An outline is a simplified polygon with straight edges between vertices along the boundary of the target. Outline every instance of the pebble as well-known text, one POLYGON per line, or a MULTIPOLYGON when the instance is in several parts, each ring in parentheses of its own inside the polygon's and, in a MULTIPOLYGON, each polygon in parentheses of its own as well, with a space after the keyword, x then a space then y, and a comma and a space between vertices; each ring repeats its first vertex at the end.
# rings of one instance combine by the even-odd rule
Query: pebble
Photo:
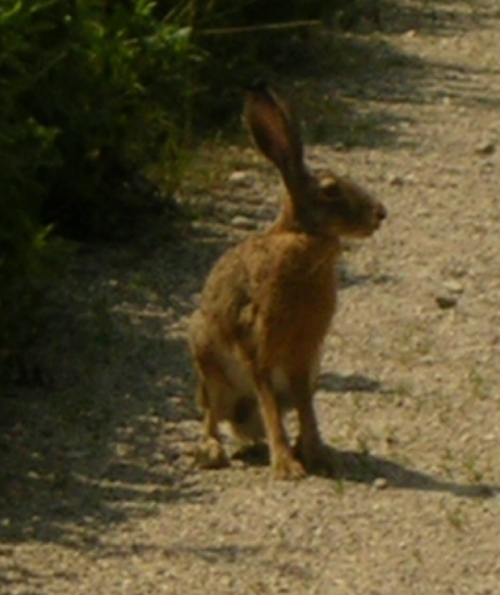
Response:
POLYGON ((382 490, 387 488, 388 486, 388 482, 386 478, 384 477, 377 477, 373 482, 373 487, 378 490, 382 490))
POLYGON ((245 183, 249 180, 250 177, 247 171, 235 171, 230 174, 228 181, 229 182, 236 185, 241 185, 245 183))
POLYGON ((452 308, 456 306, 458 301, 456 297, 455 296, 447 295, 440 295, 436 296, 436 302, 440 309, 448 309, 452 308))
POLYGON ((483 141, 479 143, 478 143, 475 148, 475 152, 480 155, 486 155, 484 156, 492 155, 496 150, 496 146, 493 142, 489 141, 483 141))
POLYGON ((232 226, 244 229, 255 229, 256 225, 256 222, 250 218, 239 215, 234 217, 231 220, 231 224, 232 226))
POLYGON ((453 280, 448 280, 443 282, 442 284, 443 288, 453 294, 460 294, 464 292, 464 288, 463 284, 456 280, 451 279, 453 280))
POLYGON ((436 358, 431 355, 426 355, 421 358, 421 363, 428 365, 432 365, 436 363, 436 358))
POLYGON ((405 183, 405 178, 401 176, 398 175, 394 175, 389 178, 389 184, 392 186, 403 186, 405 183))
POLYGON ((218 580, 220 580, 220 584, 226 587, 232 587, 234 583, 234 582, 233 578, 229 575, 224 575, 218 580))

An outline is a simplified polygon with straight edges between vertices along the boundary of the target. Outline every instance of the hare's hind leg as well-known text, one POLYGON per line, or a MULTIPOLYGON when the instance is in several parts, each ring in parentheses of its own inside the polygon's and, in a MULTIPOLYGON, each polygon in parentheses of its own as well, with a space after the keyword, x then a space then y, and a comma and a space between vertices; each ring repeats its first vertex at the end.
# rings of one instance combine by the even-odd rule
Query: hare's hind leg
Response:
POLYGON ((205 437, 197 452, 197 461, 199 466, 204 469, 216 469, 229 466, 229 461, 223 447, 218 428, 218 423, 217 408, 207 388, 206 379, 200 379, 197 391, 197 401, 203 410, 204 416, 204 429, 205 437))

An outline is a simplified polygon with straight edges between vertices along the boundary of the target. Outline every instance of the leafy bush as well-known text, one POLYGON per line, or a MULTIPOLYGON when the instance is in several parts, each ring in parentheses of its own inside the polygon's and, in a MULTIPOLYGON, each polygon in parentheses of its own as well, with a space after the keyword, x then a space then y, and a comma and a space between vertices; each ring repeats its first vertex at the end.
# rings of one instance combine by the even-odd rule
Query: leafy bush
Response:
POLYGON ((131 198, 123 190, 123 181, 166 153, 170 167, 164 170, 167 177, 175 177, 190 105, 190 89, 186 74, 196 56, 191 47, 187 31, 166 20, 159 21, 153 14, 154 3, 141 0, 121 2, 41 0, 3 2, 0 9, 0 157, 2 164, 0 171, 0 288, 0 356, 21 343, 29 326, 29 314, 36 303, 40 284, 52 267, 53 243, 47 238, 50 230, 77 238, 106 234, 124 212, 138 205, 129 205, 131 198))
POLYGON ((17 99, 39 124, 54 130, 54 148, 59 158, 57 164, 39 171, 39 177, 46 191, 42 214, 45 221, 56 223, 61 231, 78 236, 105 232, 113 216, 113 211, 127 206, 120 203, 120 189, 118 185, 129 172, 139 170, 156 159, 162 145, 174 138, 177 143, 185 120, 188 88, 184 77, 191 56, 188 37, 182 30, 155 19, 152 13, 153 3, 139 0, 126 9, 121 3, 106 3, 90 0, 73 3, 60 0, 38 3, 35 10, 19 10, 20 21, 27 20, 18 34, 30 39, 22 62, 33 65, 30 83, 17 99))

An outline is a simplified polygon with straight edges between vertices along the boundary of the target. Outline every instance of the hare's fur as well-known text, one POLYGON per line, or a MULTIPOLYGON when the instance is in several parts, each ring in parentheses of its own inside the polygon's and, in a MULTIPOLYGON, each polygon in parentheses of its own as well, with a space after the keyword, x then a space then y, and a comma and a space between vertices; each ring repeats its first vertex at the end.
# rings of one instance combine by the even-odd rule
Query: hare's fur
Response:
POLYGON ((218 431, 218 422, 227 421, 238 438, 247 443, 268 441, 273 474, 277 478, 289 479, 304 476, 304 470, 327 466, 313 408, 313 397, 319 365, 321 347, 335 310, 337 285, 335 263, 340 253, 340 235, 364 237, 373 234, 386 214, 384 207, 364 190, 352 182, 329 172, 318 176, 310 173, 303 161, 300 135, 289 104, 264 84, 248 91, 245 108, 245 119, 257 147, 281 172, 287 192, 279 218, 267 232, 250 238, 226 252, 216 264, 207 279, 199 308, 192 317, 189 330, 189 343, 199 377, 197 399, 205 414, 206 441, 202 453, 201 465, 208 467, 220 467, 228 464, 218 431), (295 449, 290 448, 283 425, 283 413, 289 409, 297 409, 300 427, 295 449))

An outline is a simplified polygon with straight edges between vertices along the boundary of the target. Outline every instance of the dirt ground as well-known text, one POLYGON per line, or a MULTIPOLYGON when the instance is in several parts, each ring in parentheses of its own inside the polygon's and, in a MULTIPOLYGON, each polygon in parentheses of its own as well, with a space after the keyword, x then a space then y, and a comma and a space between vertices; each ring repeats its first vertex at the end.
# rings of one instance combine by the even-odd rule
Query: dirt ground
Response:
POLYGON ((192 456, 202 428, 193 400, 195 380, 185 343, 186 324, 210 266, 226 247, 269 224, 276 212, 280 186, 277 174, 247 146, 213 146, 201 156, 180 196, 198 210, 199 219, 183 238, 171 243, 155 236, 130 246, 80 247, 46 317, 51 322, 30 356, 35 365, 30 384, 13 389, 1 399, 0 440, 0 591, 1 595, 175 595, 234 594, 377 595, 412 594, 495 595, 500 593, 500 286, 500 8, 496 0, 413 2, 402 0, 387 19, 382 32, 367 36, 354 35, 341 42, 353 52, 328 76, 302 77, 293 88, 304 110, 311 165, 329 166, 354 178, 384 201, 391 216, 373 239, 347 246, 341 269, 340 307, 326 345, 316 406, 323 436, 338 464, 335 478, 310 477, 297 483, 271 482, 265 460, 235 459, 229 470, 197 471, 192 456))

